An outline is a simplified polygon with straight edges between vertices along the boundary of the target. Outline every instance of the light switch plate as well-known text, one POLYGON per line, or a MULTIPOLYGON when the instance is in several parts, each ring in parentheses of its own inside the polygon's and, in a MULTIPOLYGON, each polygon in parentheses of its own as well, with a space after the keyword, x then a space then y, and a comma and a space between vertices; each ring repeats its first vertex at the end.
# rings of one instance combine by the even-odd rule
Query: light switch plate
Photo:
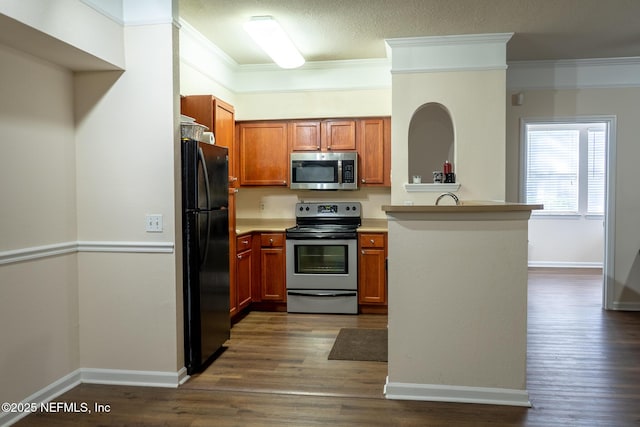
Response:
POLYGON ((145 228, 146 232, 163 232, 163 218, 162 214, 147 214, 145 217, 145 228))

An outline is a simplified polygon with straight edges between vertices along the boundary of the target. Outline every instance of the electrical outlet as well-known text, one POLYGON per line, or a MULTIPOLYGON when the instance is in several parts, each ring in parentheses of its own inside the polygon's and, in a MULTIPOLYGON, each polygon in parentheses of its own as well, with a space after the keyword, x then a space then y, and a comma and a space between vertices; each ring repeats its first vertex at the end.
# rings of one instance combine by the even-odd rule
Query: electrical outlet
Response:
POLYGON ((163 216, 160 214, 147 214, 145 217, 145 228, 146 232, 163 232, 163 216))

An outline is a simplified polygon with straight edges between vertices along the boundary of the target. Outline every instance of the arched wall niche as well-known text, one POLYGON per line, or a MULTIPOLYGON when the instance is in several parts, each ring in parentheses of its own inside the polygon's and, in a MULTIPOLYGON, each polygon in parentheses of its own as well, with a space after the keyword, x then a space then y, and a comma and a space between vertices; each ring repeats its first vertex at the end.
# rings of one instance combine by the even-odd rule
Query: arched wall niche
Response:
POLYGON ((416 110, 410 121, 408 139, 408 170, 409 174, 407 182, 411 183, 414 175, 422 176, 422 183, 433 183, 433 171, 443 171, 443 163, 447 160, 454 164, 455 136, 452 120, 448 109, 442 104, 435 102, 430 102, 422 105, 416 110))

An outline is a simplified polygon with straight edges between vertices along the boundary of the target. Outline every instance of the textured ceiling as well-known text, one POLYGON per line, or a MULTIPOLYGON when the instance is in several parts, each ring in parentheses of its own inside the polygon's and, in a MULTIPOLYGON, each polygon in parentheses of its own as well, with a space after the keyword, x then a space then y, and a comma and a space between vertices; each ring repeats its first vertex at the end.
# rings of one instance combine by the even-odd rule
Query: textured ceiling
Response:
POLYGON ((307 61, 321 61, 380 58, 386 57, 384 38, 511 32, 515 33, 507 47, 508 61, 623 57, 640 56, 640 0, 179 0, 180 16, 241 65, 271 63, 270 59, 257 48, 241 27, 251 16, 271 15, 286 29, 307 61))

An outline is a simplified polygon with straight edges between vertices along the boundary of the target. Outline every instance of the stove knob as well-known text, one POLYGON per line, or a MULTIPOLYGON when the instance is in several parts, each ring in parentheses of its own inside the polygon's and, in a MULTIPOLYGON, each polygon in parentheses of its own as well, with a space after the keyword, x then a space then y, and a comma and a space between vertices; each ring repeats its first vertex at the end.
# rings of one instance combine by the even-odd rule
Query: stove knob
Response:
POLYGON ((301 211, 301 212, 305 209, 302 207, 303 206, 299 207, 299 211, 301 211))
POLYGON ((349 211, 350 209, 350 208, 348 205, 346 208, 346 211, 349 211))
POLYGON ((307 205, 306 210, 307 211, 311 210, 310 209, 307 205))
POLYGON ((353 206, 352 210, 353 209, 355 212, 356 210, 356 206, 353 206))

